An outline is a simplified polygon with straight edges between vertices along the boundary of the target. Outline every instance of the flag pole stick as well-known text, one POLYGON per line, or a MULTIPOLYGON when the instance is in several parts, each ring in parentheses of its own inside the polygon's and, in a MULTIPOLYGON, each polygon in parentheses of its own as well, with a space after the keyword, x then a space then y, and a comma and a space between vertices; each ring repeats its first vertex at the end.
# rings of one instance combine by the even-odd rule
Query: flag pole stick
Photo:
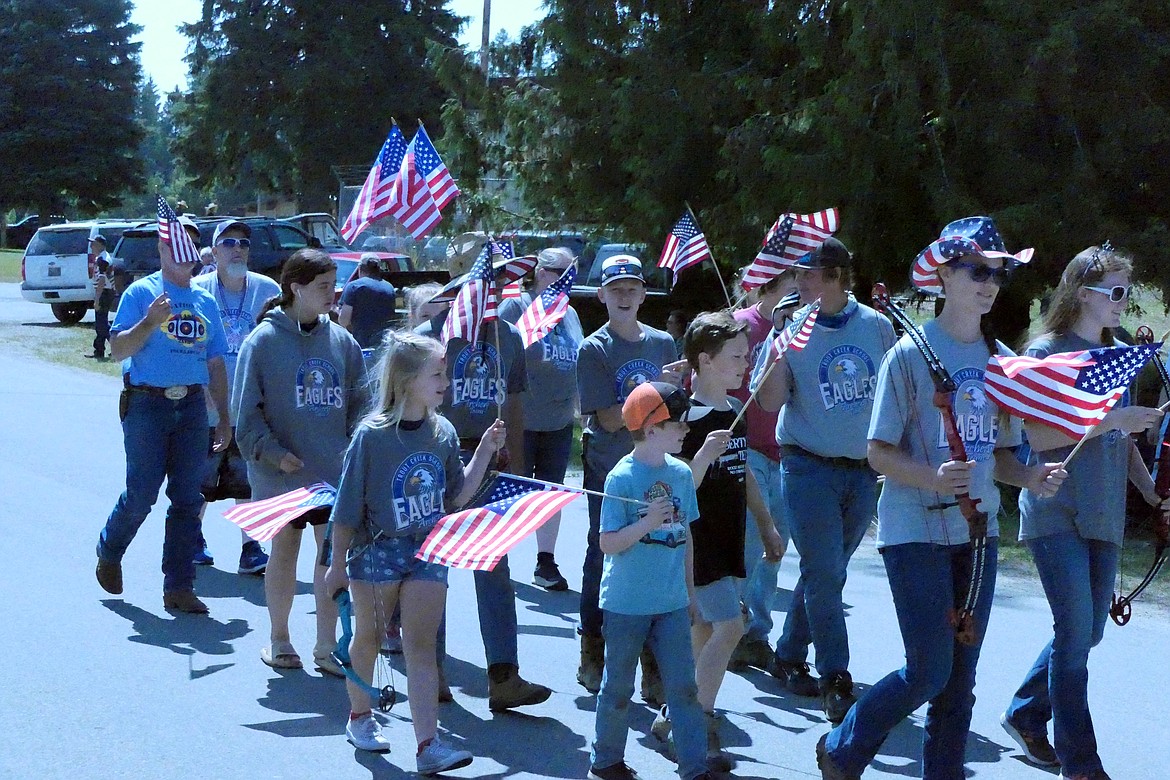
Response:
MULTIPOLYGON (((709 251, 709 258, 715 270, 717 277, 720 281, 721 287, 728 305, 728 309, 734 309, 735 305, 732 302, 728 289, 720 271, 719 267, 712 254, 709 251)), ((688 201, 684 201, 684 204, 691 217, 693 223, 697 229, 698 221, 688 201)))
POLYGON ((758 394, 768 379, 773 370, 778 363, 781 356, 779 353, 768 366, 757 385, 756 389, 752 392, 731 424, 727 429, 734 430, 746 413, 750 404, 755 401, 758 394))
MULTIPOLYGON (((1061 468, 1067 469, 1068 464, 1090 437, 1090 434, 1097 428, 1100 422, 1092 426, 1075 446, 1061 464, 1061 468)), ((1166 403, 1156 408, 1158 412, 1165 413, 1170 410, 1170 400, 1166 403)))
POLYGON ((569 491, 581 493, 605 498, 609 498, 639 505, 648 505, 648 502, 598 491, 570 486, 564 484, 541 480, 520 476, 513 474, 508 474, 508 478, 569 491))
MULTIPOLYGON (((499 308, 501 302, 497 293, 498 287, 493 269, 492 276, 492 283, 489 293, 496 301, 496 318, 492 325, 493 329, 497 368, 497 390, 494 394, 497 408, 497 417, 502 419, 502 400, 498 391, 499 383, 506 381, 504 376, 500 335, 500 315, 499 308)), ((489 263, 494 264, 494 258, 498 255, 503 257, 493 237, 489 237, 489 241, 494 250, 489 253, 489 263)))

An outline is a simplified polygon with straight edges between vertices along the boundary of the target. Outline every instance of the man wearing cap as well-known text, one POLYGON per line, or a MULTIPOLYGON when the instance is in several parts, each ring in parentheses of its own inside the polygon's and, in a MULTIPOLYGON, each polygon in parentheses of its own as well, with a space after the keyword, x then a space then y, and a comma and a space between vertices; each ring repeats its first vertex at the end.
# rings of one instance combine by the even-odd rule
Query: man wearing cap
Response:
MULTIPOLYGON (((873 518, 876 507, 876 474, 866 460, 868 430, 880 362, 896 340, 891 322, 871 308, 858 303, 849 289, 850 253, 842 242, 832 237, 795 263, 802 305, 819 301, 819 313, 806 348, 787 351, 777 362, 757 396, 763 409, 779 412, 775 435, 781 452, 782 491, 792 540, 800 556, 800 576, 777 648, 773 672, 789 691, 805 696, 820 695, 827 719, 840 723, 854 700, 842 595, 849 560, 873 518), (819 685, 808 672, 808 644, 815 646, 819 685)), ((760 356, 761 361, 777 359, 771 348, 760 356)))
POLYGON ((96 234, 89 239, 89 253, 94 271, 93 281, 94 289, 95 337, 93 343, 93 352, 84 356, 105 361, 105 347, 110 335, 109 313, 114 303, 115 295, 110 268, 110 257, 107 251, 107 242, 104 236, 96 234))
MULTIPOLYGON (((522 396, 528 385, 524 348, 516 327, 497 317, 482 323, 477 341, 473 344, 463 338, 450 338, 446 345, 446 366, 449 382, 440 411, 454 426, 460 438, 461 457, 467 462, 487 429, 500 417, 507 425, 506 450, 518 469, 522 458, 524 422, 522 396)), ((504 556, 492 571, 474 571, 479 621, 488 666, 489 690, 489 709, 496 711, 541 703, 551 696, 550 688, 526 681, 519 675, 518 628, 514 586, 511 579, 508 557, 504 556)), ((416 333, 438 339, 449 311, 443 312, 415 328, 416 333)), ((442 666, 445 654, 445 618, 439 639, 440 698, 450 700, 442 666)), ((494 264, 497 273, 503 271, 509 261, 494 264)), ((499 470, 508 471, 508 463, 500 462, 499 470)), ((448 287, 458 290, 458 282, 448 287)))
MULTIPOLYGON (((674 341, 670 334, 639 322, 636 315, 646 295, 641 261, 630 255, 617 255, 604 260, 598 297, 606 307, 609 320, 583 341, 578 353, 578 386, 581 413, 585 416, 582 442, 584 467, 583 488, 602 492, 607 475, 617 462, 632 451, 634 445, 622 416, 622 404, 636 386, 657 379, 676 385, 680 382, 678 370, 663 371, 677 359, 674 341)), ((604 658, 603 618, 599 602, 604 557, 599 546, 602 501, 592 494, 588 496, 589 526, 583 573, 580 613, 581 657, 577 680, 592 694, 600 689, 604 658)), ((649 695, 656 707, 662 704, 660 691, 654 690, 656 674, 643 675, 643 698, 649 695)), ((647 653, 643 663, 653 669, 653 659, 647 653)))
MULTIPOLYGON (((214 298, 203 289, 191 286, 191 263, 176 263, 169 245, 159 240, 160 270, 131 284, 123 294, 112 328, 111 357, 127 363, 120 406, 126 453, 126 485, 98 538, 96 577, 104 591, 117 595, 123 591, 121 559, 152 507, 165 478, 169 500, 162 557, 164 608, 205 615, 208 607, 194 594, 195 566, 193 562, 199 533, 199 513, 204 501, 199 490, 207 448, 208 425, 204 393, 208 392, 219 415, 212 446, 218 451, 226 450, 231 438, 224 357, 228 346, 214 298)), ((198 232, 188 219, 181 222, 198 242, 198 232)))
MULTIPOLYGON (((194 279, 193 286, 205 290, 214 298, 225 333, 227 349, 224 359, 229 395, 234 383, 235 369, 240 345, 256 325, 257 319, 268 300, 281 294, 279 285, 268 277, 248 270, 251 228, 246 222, 224 219, 214 230, 211 251, 213 272, 201 274, 194 279)), ((201 490, 206 503, 232 498, 241 503, 251 497, 246 468, 233 434, 230 446, 221 452, 208 449, 201 490)), ((241 531, 242 545, 238 568, 239 574, 263 574, 268 557, 261 546, 241 531)), ((195 563, 199 565, 211 565, 215 562, 208 549, 201 529, 195 563)), ((217 409, 208 403, 208 420, 213 429, 219 422, 217 409)), ((233 417, 230 421, 234 432, 236 422, 233 417)))
POLYGON ((375 253, 365 253, 361 257, 358 269, 358 278, 346 284, 340 298, 339 324, 348 330, 363 349, 378 347, 383 332, 390 324, 396 313, 396 290, 393 285, 383 279, 379 258, 375 253))

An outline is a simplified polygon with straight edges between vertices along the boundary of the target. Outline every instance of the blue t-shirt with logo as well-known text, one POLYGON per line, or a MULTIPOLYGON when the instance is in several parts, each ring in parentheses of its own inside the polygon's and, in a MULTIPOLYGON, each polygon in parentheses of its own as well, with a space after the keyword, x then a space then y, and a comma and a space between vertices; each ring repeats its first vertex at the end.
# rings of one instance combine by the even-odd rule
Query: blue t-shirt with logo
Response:
POLYGON ((112 333, 128 331, 144 319, 152 303, 165 291, 170 302, 171 314, 148 338, 141 349, 123 362, 123 373, 128 373, 130 384, 163 387, 175 385, 206 385, 208 381, 207 359, 226 355, 227 342, 215 300, 206 290, 199 287, 182 287, 164 280, 160 271, 132 283, 123 294, 111 329, 112 333))
MULTIPOLYGON (((661 614, 688 607, 689 599, 686 583, 686 545, 688 541, 687 527, 699 517, 694 481, 689 465, 667 454, 663 466, 654 467, 644 464, 630 454, 620 459, 606 478, 605 492, 611 496, 619 496, 649 503, 663 496, 671 499, 675 509, 670 520, 647 534, 629 548, 617 554, 605 556, 599 601, 602 610, 631 615, 661 614)), ((637 522, 646 506, 607 497, 602 502, 600 529, 602 533, 618 531, 637 522)))

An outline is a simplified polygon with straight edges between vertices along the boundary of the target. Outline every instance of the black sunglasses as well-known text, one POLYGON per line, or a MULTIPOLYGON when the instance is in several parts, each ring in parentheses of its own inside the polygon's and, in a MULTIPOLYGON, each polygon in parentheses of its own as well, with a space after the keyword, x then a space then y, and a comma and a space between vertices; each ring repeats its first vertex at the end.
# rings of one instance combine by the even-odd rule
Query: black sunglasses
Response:
POLYGON ((993 268, 984 264, 959 261, 953 261, 947 264, 951 267, 966 269, 974 282, 981 283, 992 281, 998 286, 1003 287, 1010 281, 1011 273, 1007 267, 993 268))

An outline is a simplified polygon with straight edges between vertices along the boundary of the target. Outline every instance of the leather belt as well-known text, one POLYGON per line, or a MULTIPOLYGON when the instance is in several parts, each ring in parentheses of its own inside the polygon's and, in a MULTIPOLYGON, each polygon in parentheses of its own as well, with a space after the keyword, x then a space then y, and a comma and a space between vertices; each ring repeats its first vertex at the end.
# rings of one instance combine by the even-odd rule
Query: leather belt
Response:
POLYGON ((166 387, 161 387, 146 385, 139 385, 127 384, 125 389, 129 392, 134 392, 163 397, 173 401, 181 400, 190 395, 201 391, 203 386, 199 384, 187 385, 177 385, 166 387))
POLYGON ((795 445, 780 444, 779 446, 782 457, 797 456, 808 457, 830 465, 851 468, 870 468, 867 459, 857 459, 845 457, 830 456, 823 456, 813 453, 795 445))

